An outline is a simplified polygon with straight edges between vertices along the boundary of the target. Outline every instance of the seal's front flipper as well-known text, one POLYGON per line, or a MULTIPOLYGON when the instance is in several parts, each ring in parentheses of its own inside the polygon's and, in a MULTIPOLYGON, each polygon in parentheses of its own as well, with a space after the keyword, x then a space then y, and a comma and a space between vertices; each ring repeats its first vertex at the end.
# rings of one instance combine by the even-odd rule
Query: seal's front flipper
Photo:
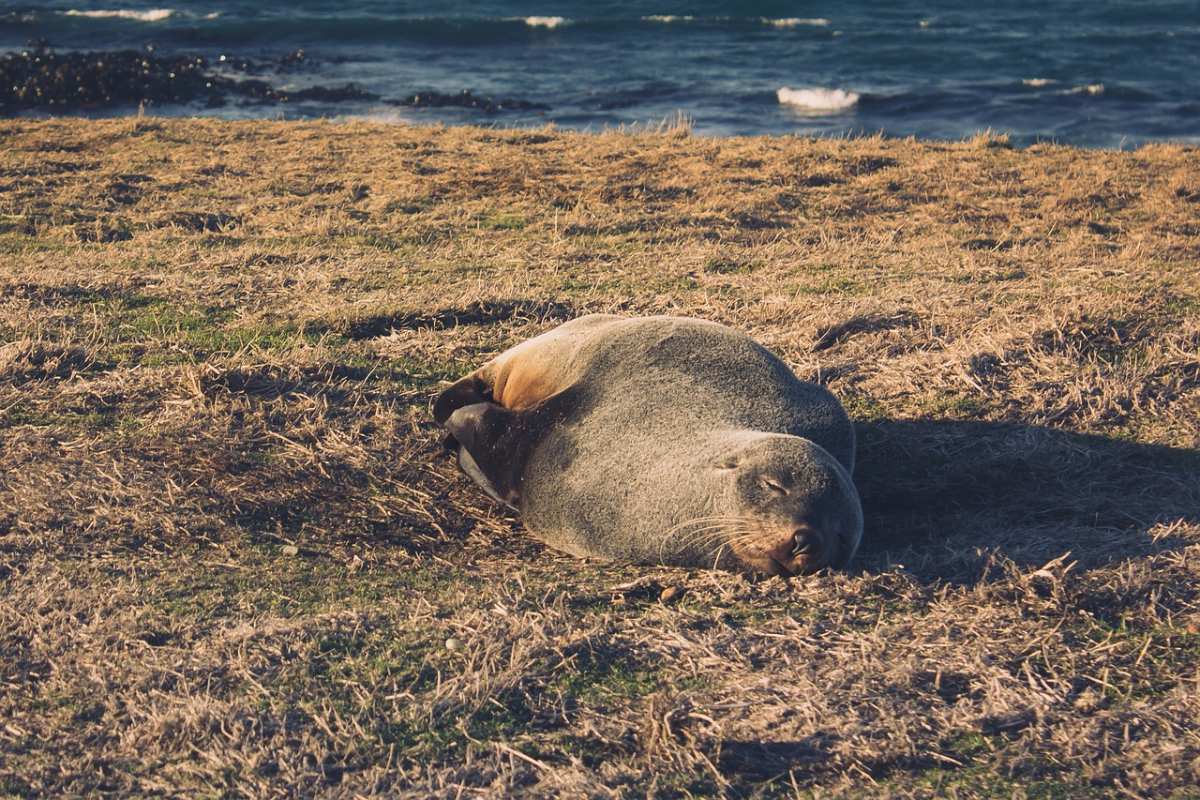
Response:
POLYGON ((492 387, 482 379, 478 371, 459 380, 440 393, 434 400, 433 411, 434 418, 439 425, 445 425, 453 413, 461 408, 480 403, 493 402, 492 387))
POLYGON ((458 447, 458 463, 461 470, 469 477, 494 500, 514 508, 517 507, 500 495, 489 479, 465 447, 458 447))
POLYGON ((493 498, 515 508, 519 500, 519 485, 528 448, 519 446, 520 415, 491 402, 481 402, 461 407, 451 413, 444 423, 456 446, 460 468, 493 498))
MULTIPOLYGON (((433 405, 433 416, 439 425, 446 426, 451 415, 459 409, 476 404, 493 402, 492 388, 479 376, 481 372, 477 371, 459 380, 443 391, 435 399, 433 405)), ((444 449, 451 452, 460 451, 459 443, 452 432, 447 434, 442 443, 444 449)))
POLYGON ((519 507, 521 496, 521 482, 530 456, 552 426, 560 424, 572 410, 581 407, 581 393, 575 387, 569 387, 529 409, 514 412, 494 402, 480 402, 460 407, 449 415, 444 424, 449 434, 448 443, 458 454, 460 468, 492 497, 515 508, 519 507))

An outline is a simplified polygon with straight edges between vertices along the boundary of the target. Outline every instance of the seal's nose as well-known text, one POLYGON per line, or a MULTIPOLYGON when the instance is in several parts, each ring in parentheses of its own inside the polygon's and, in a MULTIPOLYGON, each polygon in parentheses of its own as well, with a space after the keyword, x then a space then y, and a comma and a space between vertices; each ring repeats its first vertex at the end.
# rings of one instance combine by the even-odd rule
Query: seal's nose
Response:
POLYGON ((803 556, 810 557, 815 556, 820 547, 820 538, 814 530, 808 527, 804 527, 796 530, 793 535, 792 557, 798 557, 803 556))
POLYGON ((790 557, 788 566, 795 573, 805 573, 815 571, 827 565, 829 558, 829 548, 826 539, 819 530, 807 524, 802 524, 793 531, 791 539, 790 557))
POLYGON ((775 546, 767 550, 767 555, 782 573, 794 575, 814 572, 827 565, 829 552, 828 543, 820 531, 806 524, 801 524, 784 539, 775 546))

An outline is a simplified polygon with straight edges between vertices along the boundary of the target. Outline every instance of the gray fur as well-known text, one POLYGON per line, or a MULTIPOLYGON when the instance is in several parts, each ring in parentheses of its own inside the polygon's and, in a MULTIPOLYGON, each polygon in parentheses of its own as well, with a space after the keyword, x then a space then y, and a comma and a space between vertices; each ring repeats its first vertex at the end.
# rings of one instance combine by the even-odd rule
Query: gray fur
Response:
MULTIPOLYGON (((522 345, 528 357, 570 358, 573 383, 547 404, 557 404, 547 424, 522 423, 525 464, 507 464, 519 472, 519 507, 529 530, 549 545, 573 554, 643 563, 736 567, 728 550, 706 533, 702 518, 758 515, 786 526, 803 519, 837 533, 833 564, 844 564, 853 554, 862 532, 861 508, 850 476, 854 465, 854 429, 838 401, 823 387, 798 380, 782 361, 747 336, 715 323, 680 317, 625 318, 595 315, 575 320, 522 345), (786 499, 760 488, 763 475, 775 476, 789 487, 786 499)), ((533 409, 517 414, 526 421, 539 412, 533 409)))

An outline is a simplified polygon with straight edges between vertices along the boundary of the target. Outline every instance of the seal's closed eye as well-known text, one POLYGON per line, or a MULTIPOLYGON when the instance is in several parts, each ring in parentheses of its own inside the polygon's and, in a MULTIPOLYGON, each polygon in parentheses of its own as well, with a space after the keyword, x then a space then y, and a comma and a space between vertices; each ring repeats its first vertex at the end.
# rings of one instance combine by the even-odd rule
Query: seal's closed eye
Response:
POLYGON ((779 481, 769 477, 761 477, 758 482, 763 488, 780 496, 786 496, 791 492, 779 481))

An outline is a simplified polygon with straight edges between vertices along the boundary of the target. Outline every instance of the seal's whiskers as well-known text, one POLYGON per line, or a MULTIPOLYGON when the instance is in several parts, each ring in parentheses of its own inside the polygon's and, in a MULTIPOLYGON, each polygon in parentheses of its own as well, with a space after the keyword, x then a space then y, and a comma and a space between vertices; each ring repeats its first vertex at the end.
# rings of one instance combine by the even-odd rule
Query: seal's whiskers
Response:
POLYGON ((680 550, 697 546, 706 550, 709 543, 741 533, 746 521, 736 516, 714 515, 693 518, 673 526, 664 534, 659 543, 659 559, 661 564, 668 544, 680 550), (682 536, 675 536, 681 532, 682 536))

